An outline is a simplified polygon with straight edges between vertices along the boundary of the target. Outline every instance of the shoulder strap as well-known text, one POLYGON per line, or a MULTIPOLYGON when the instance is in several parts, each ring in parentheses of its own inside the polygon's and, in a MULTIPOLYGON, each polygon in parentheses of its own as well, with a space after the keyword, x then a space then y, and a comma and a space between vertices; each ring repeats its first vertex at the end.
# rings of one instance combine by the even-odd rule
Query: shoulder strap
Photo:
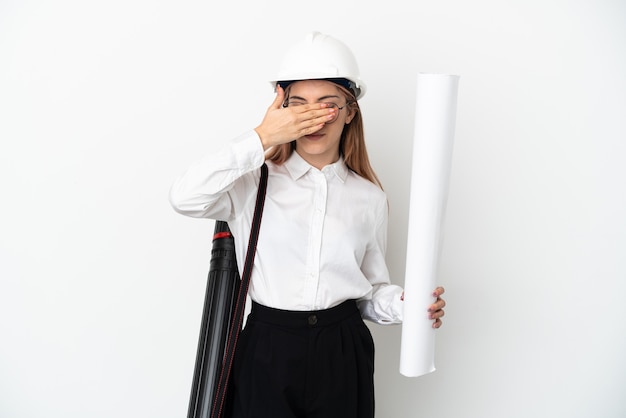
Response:
POLYGON ((223 412, 232 365, 236 346, 239 334, 242 326, 246 299, 248 291, 249 283, 255 256, 267 185, 268 169, 265 163, 261 166, 261 176, 255 204, 255 209, 245 261, 242 273, 241 282, 238 293, 225 351, 224 359, 217 387, 211 415, 212 418, 219 418, 223 412))

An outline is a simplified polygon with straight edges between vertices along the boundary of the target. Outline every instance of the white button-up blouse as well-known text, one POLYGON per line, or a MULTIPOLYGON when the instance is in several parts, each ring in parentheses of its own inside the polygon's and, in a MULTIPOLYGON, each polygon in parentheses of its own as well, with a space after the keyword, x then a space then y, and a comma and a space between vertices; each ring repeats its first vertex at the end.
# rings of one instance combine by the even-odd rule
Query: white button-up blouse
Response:
MULTIPOLYGON (((250 298, 260 304, 278 309, 306 311, 330 308, 350 299, 356 299, 363 318, 382 324, 402 322, 402 288, 391 284, 385 258, 387 239, 388 208, 386 194, 377 186, 348 169, 342 159, 319 170, 312 167, 295 152, 282 166, 267 161, 269 174, 267 192, 249 291, 250 298)), ((194 164, 173 183, 170 192, 170 201, 174 209, 181 214, 227 221, 235 240, 237 260, 241 271, 245 257, 264 152, 256 132, 250 131, 226 143, 219 151, 209 154, 194 164)))

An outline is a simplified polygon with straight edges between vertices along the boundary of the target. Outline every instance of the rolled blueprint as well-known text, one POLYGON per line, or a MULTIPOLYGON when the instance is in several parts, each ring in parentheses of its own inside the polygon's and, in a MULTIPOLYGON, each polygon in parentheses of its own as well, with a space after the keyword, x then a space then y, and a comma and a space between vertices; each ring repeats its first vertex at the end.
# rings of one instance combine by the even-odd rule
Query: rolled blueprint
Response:
POLYGON ((404 294, 404 317, 402 327, 400 363, 400 374, 409 377, 417 377, 434 371, 435 331, 426 308, 435 301, 432 293, 436 286, 438 265, 441 246, 441 236, 447 198, 455 127, 457 97, 459 76, 439 74, 419 74, 417 78, 416 109, 410 194, 410 200, 404 294))

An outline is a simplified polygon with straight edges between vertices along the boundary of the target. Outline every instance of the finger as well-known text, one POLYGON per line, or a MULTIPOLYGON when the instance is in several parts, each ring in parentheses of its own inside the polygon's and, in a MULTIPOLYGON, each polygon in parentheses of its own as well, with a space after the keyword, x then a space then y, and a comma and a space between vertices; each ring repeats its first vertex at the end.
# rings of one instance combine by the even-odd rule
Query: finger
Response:
POLYGON ((440 328, 442 324, 442 321, 439 319, 438 319, 433 322, 432 327, 436 329, 440 328))
POLYGON ((308 135, 310 135, 318 131, 324 127, 325 123, 326 122, 324 122, 309 126, 300 130, 297 136, 299 138, 308 135))
POLYGON ((443 309, 446 305, 446 303, 444 299, 438 298, 436 301, 436 302, 429 306, 428 311, 430 312, 434 312, 438 310, 443 309))
POLYGON ((329 120, 333 119, 337 111, 336 109, 332 108, 328 108, 327 103, 317 103, 315 104, 298 106, 291 108, 296 116, 299 122, 304 122, 309 121, 314 124, 323 123, 327 122, 329 120))
POLYGON ((323 109, 321 110, 309 111, 300 115, 296 124, 298 137, 309 135, 323 128, 326 123, 333 119, 334 115, 334 109, 323 109))
POLYGON ((432 319, 438 319, 443 317, 444 315, 445 317, 445 311, 443 310, 438 310, 434 312, 429 314, 429 318, 432 319))
POLYGON ((273 102, 270 106, 270 109, 281 109, 284 102, 285 93, 283 88, 279 85, 277 85, 276 88, 276 96, 273 102))
POLYGON ((433 295, 434 297, 438 297, 445 293, 445 289, 443 287, 439 286, 434 290, 433 295))

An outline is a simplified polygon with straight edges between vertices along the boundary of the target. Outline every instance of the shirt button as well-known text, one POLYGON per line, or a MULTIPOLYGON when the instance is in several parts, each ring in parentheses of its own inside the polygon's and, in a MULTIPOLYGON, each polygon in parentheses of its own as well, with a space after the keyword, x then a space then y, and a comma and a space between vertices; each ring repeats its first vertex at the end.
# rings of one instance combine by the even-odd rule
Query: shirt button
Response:
POLYGON ((316 324, 318 320, 317 316, 315 315, 310 315, 308 318, 308 324, 312 326, 316 324))

